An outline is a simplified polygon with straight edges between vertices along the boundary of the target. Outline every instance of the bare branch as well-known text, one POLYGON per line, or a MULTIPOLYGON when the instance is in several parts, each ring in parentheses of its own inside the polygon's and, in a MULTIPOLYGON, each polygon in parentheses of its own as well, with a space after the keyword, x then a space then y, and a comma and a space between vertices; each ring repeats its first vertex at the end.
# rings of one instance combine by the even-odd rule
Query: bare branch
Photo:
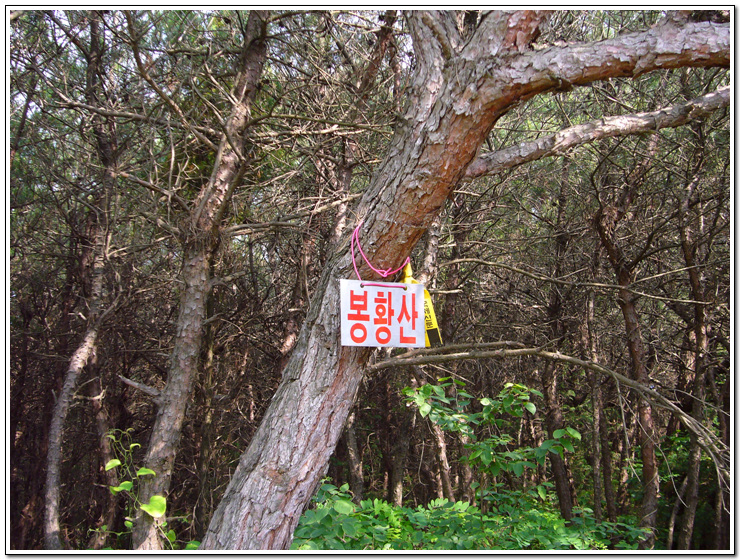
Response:
POLYGON ((130 386, 152 397, 155 401, 155 402, 159 400, 161 394, 159 390, 145 384, 134 381, 119 374, 118 376, 125 384, 130 386))
MULTIPOLYGON (((570 287, 579 287, 577 286, 605 289, 614 289, 619 290, 623 289, 638 296, 663 301, 670 301, 680 303, 707 305, 711 304, 708 302, 668 298, 634 290, 628 286, 622 286, 617 284, 613 284, 590 282, 574 282, 546 276, 531 272, 502 263, 498 263, 475 258, 462 258, 438 264, 439 267, 449 266, 460 263, 473 263, 496 268, 500 268, 526 276, 539 281, 547 282, 570 287)), ((681 270, 666 272, 665 274, 682 271, 686 269, 679 269, 681 270)), ((645 281, 644 279, 634 283, 645 281)))
POLYGON ((483 155, 472 162, 465 172, 463 181, 468 181, 482 176, 491 175, 541 158, 562 155, 571 148, 605 138, 655 131, 665 128, 674 128, 685 124, 690 121, 707 115, 720 108, 729 106, 730 98, 730 86, 725 86, 712 93, 694 99, 684 104, 670 106, 656 111, 609 117, 570 127, 548 136, 483 155))

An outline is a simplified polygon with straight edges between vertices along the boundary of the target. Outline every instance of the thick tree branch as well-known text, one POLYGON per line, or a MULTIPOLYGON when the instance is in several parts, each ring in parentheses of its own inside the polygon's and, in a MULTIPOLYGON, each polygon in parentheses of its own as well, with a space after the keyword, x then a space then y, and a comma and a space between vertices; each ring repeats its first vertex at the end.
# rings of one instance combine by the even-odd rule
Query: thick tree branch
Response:
POLYGON ((730 86, 725 86, 712 93, 694 99, 683 104, 670 106, 659 110, 628 115, 608 117, 567 128, 548 136, 486 154, 473 161, 467 169, 463 181, 468 181, 486 175, 491 175, 522 164, 547 157, 562 155, 571 148, 605 138, 653 131, 681 126, 692 120, 703 117, 720 108, 729 106, 730 98, 730 86))

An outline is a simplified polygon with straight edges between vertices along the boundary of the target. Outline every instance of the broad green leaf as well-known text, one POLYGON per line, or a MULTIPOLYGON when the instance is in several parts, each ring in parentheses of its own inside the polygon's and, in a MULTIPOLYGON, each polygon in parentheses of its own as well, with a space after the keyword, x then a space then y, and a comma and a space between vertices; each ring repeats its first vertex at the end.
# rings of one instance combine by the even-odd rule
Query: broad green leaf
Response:
POLYGON ((520 462, 519 462, 511 464, 511 468, 512 470, 516 476, 521 476, 524 470, 524 464, 520 462))
POLYGON ((201 544, 200 541, 195 540, 191 541, 190 541, 185 545, 184 550, 197 550, 201 544))
POLYGON ((541 486, 537 486, 537 492, 540 498, 544 501, 546 500, 546 493, 545 489, 541 486))
POLYGON ((528 402, 524 404, 524 408, 532 414, 535 414, 536 412, 536 407, 533 402, 528 402))
POLYGON ((425 417, 428 415, 432 408, 430 404, 425 402, 419 408, 420 416, 425 417))
POLYGON ((141 447, 142 446, 138 443, 132 443, 129 447, 129 451, 134 451, 135 448, 141 447))
POLYGON ((145 467, 141 467, 143 468, 138 469, 136 473, 137 478, 138 477, 148 475, 156 475, 155 471, 151 469, 145 467))
POLYGON ((345 499, 341 499, 334 502, 333 509, 339 513, 344 515, 348 515, 354 512, 354 504, 350 501, 345 499))
POLYGON ((575 439, 579 441, 581 440, 581 435, 578 431, 573 428, 569 427, 565 428, 568 434, 575 439))
POLYGON ((558 429, 553 432, 553 438, 557 439, 561 438, 567 434, 567 431, 564 429, 558 429))
POLYGON ((153 495, 148 504, 143 504, 139 507, 144 511, 154 518, 158 518, 163 516, 166 510, 166 498, 158 495, 153 495))
POLYGON ((108 461, 105 466, 105 471, 108 471, 122 464, 120 460, 118 459, 113 459, 109 461, 108 461))
POLYGON ((487 448, 483 448, 480 455, 482 463, 486 466, 488 466, 491 462, 493 460, 491 450, 487 448))
POLYGON ((114 495, 122 491, 131 491, 133 487, 133 485, 132 481, 124 481, 118 486, 111 486, 110 489, 111 491, 114 495))
POLYGON ((353 518, 349 517, 344 517, 341 522, 342 528, 344 532, 347 537, 352 538, 356 537, 358 533, 358 527, 353 518))
POLYGON ((170 543, 174 543, 176 540, 176 535, 174 530, 170 530, 166 533, 166 537, 170 543))
POLYGON ((124 524, 128 529, 132 529, 133 527, 133 523, 130 521, 125 519, 124 524))

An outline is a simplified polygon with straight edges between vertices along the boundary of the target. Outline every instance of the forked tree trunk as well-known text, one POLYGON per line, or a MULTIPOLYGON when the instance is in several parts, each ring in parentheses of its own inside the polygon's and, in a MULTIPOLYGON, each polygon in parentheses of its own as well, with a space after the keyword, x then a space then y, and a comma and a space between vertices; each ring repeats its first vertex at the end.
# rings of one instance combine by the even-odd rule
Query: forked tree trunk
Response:
MULTIPOLYGON (((155 476, 142 477, 138 497, 142 503, 149 503, 154 495, 166 497, 178 448, 186 407, 198 372, 203 336, 203 325, 206 319, 206 303, 210 290, 210 271, 213 258, 218 248, 221 221, 232 194, 244 170, 245 132, 249 122, 251 105, 262 71, 266 55, 265 37, 267 22, 265 12, 251 11, 246 26, 243 51, 240 56, 233 95, 233 106, 221 139, 210 179, 194 202, 189 218, 190 231, 184 241, 184 259, 181 277, 184 286, 180 302, 174 346, 171 354, 166 387, 157 399, 158 411, 149 441, 144 465, 156 472, 155 476)), ((134 547, 138 549, 161 549, 161 519, 155 519, 139 509, 136 515, 133 532, 134 547)), ((136 36, 132 15, 126 14, 132 36, 136 36)))
MULTIPOLYGON (((408 17, 417 57, 417 69, 410 95, 411 101, 385 157, 357 209, 358 219, 365 219, 361 234, 366 252, 379 267, 398 267, 410 253, 470 164, 497 119, 516 103, 566 83, 581 84, 609 77, 688 64, 692 57, 680 54, 692 49, 691 32, 662 27, 589 46, 553 48, 537 52, 527 50, 544 15, 536 12, 494 12, 486 14, 472 38, 463 42, 448 12, 411 12, 408 17)), ((317 487, 339 437, 371 353, 368 349, 340 346, 339 279, 351 277, 352 268, 348 235, 326 265, 281 382, 247 451, 242 456, 202 542, 202 549, 288 549, 298 520, 317 487)), ((698 36, 696 48, 707 54, 721 43, 721 64, 729 64, 729 48, 724 39, 712 45, 698 36)), ((708 55, 695 64, 710 65, 712 57, 708 55)), ((361 276, 372 279, 369 268, 362 266, 361 276)))
MULTIPOLYGON (((627 270, 624 265, 626 261, 623 254, 610 235, 614 225, 604 224, 603 219, 596 225, 608 254, 621 288, 618 293, 618 303, 624 317, 628 348, 632 366, 632 379, 644 385, 649 385, 648 371, 646 365, 646 357, 636 305, 636 296, 626 288, 632 283, 632 272, 627 270)), ((659 476, 656 452, 655 428, 652 407, 644 397, 640 396, 637 404, 638 438, 640 446, 642 463, 643 491, 640 526, 649 529, 651 533, 642 544, 643 548, 653 549, 655 538, 654 531, 656 527, 658 510, 659 476)))

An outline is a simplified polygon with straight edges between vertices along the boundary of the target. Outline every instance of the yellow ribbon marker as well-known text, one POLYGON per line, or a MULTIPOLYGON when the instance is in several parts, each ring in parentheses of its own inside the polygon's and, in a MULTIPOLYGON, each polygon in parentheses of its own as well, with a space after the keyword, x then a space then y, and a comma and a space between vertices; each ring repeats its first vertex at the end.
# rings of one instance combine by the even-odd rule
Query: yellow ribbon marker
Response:
MULTIPOLYGON (((425 287, 424 292, 425 328, 425 339, 426 347, 439 346, 443 345, 430 294, 425 287)), ((403 269, 401 283, 414 284, 421 284, 412 277, 412 269, 410 263, 407 263, 403 269)))

